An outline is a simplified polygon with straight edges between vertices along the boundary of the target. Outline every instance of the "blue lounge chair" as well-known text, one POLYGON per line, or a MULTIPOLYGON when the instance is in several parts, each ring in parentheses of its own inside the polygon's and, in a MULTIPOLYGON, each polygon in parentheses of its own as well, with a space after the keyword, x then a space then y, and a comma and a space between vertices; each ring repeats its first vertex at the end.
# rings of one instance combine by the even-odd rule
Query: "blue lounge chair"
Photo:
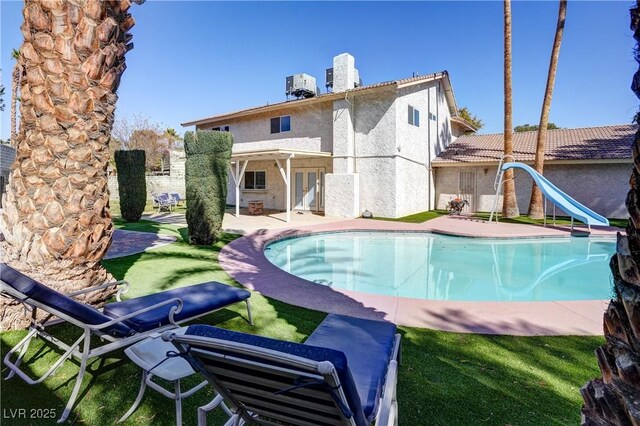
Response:
POLYGON ((238 425, 243 423, 302 425, 342 425, 365 426, 375 421, 377 425, 397 425, 396 390, 400 337, 392 323, 329 314, 303 345, 230 331, 206 325, 191 325, 182 336, 170 331, 163 334, 162 338, 173 343, 184 358, 188 360, 195 371, 201 373, 221 396, 209 404, 198 409, 198 425, 206 425, 206 413, 224 401, 234 414, 226 425, 238 425))
POLYGON ((152 194, 153 207, 158 209, 158 213, 163 209, 167 209, 171 212, 173 207, 177 206, 177 202, 170 196, 166 193, 162 193, 160 194, 152 194))
POLYGON ((179 206, 183 204, 185 200, 186 199, 181 198, 179 194, 177 193, 170 193, 170 197, 174 200, 177 206, 179 206))
POLYGON ((125 347, 144 339, 154 333, 159 333, 177 328, 179 324, 191 320, 238 302, 246 302, 249 322, 253 323, 251 314, 248 291, 216 282, 211 282, 180 288, 122 301, 120 296, 128 291, 129 285, 125 280, 88 288, 65 295, 38 282, 5 264, 0 262, 0 294, 14 298, 31 310, 31 323, 27 335, 4 356, 4 363, 10 370, 7 380, 17 375, 31 385, 40 383, 50 376, 64 361, 72 357, 80 360, 80 369, 70 398, 58 423, 63 422, 69 414, 78 395, 88 360, 125 347), (19 368, 31 341, 36 335, 55 345, 64 352, 45 374, 34 380, 19 368), (102 311, 78 301, 74 297, 114 286, 118 288, 115 302, 106 304, 102 311), (82 329, 82 334, 73 344, 68 345, 49 334, 46 327, 61 322, 67 322, 82 329), (102 343, 92 348, 92 336, 99 336, 102 343), (44 318, 37 318, 39 311, 44 311, 44 318), (52 317, 58 317, 57 321, 50 321, 52 317))

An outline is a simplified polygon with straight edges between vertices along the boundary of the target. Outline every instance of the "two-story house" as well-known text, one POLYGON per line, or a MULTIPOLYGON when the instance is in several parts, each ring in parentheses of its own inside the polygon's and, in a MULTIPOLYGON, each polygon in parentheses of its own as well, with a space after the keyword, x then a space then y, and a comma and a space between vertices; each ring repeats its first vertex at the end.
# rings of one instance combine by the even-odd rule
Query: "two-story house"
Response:
POLYGON ((359 85, 354 57, 345 52, 333 59, 333 89, 331 93, 257 107, 183 123, 183 126, 196 126, 197 130, 215 130, 232 132, 234 141, 228 203, 240 207, 253 200, 263 201, 265 208, 287 211, 296 210, 323 212, 328 216, 357 218, 366 210, 377 216, 394 218, 434 208, 436 199, 431 161, 458 136, 475 128, 457 116, 457 106, 447 71, 363 86, 359 85))

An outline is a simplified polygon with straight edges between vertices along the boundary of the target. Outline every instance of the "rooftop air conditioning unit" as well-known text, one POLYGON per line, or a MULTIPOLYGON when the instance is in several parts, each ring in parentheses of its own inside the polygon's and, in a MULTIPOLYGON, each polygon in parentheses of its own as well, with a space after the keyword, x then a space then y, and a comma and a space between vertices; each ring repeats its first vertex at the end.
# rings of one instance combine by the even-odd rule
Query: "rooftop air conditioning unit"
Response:
POLYGON ((286 96, 294 95, 297 98, 309 98, 317 95, 316 79, 308 74, 302 73, 286 77, 286 96))

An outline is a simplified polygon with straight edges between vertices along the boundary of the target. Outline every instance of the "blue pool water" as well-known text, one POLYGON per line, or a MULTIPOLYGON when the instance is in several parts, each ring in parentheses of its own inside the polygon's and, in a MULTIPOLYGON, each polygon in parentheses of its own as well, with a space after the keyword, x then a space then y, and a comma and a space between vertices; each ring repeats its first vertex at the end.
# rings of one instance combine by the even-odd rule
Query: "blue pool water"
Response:
POLYGON ((369 232, 345 232, 320 234, 277 241, 265 247, 265 255, 273 264, 292 274, 321 285, 359 292, 433 300, 480 301, 526 301, 595 300, 610 298, 612 291, 611 277, 608 262, 615 249, 615 240, 592 238, 486 239, 454 237, 425 233, 369 232))

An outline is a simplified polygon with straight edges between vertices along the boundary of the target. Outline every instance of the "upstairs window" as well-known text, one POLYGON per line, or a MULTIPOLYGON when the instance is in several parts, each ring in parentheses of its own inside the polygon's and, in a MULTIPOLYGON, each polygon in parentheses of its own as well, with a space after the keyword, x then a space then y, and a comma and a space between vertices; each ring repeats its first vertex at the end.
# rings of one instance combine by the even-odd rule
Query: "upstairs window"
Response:
POLYGON ((291 130, 291 116, 282 116, 280 117, 271 118, 271 134, 275 134, 283 132, 287 132, 291 130))
POLYGON ((410 105, 408 107, 408 123, 417 127, 421 126, 420 125, 420 117, 419 110, 416 109, 410 105))
POLYGON ((215 127, 210 130, 217 131, 223 131, 228 132, 230 131, 230 127, 228 126, 222 126, 218 127, 215 127))
POLYGON ((266 189, 266 171, 246 171, 244 175, 244 189, 266 189))

